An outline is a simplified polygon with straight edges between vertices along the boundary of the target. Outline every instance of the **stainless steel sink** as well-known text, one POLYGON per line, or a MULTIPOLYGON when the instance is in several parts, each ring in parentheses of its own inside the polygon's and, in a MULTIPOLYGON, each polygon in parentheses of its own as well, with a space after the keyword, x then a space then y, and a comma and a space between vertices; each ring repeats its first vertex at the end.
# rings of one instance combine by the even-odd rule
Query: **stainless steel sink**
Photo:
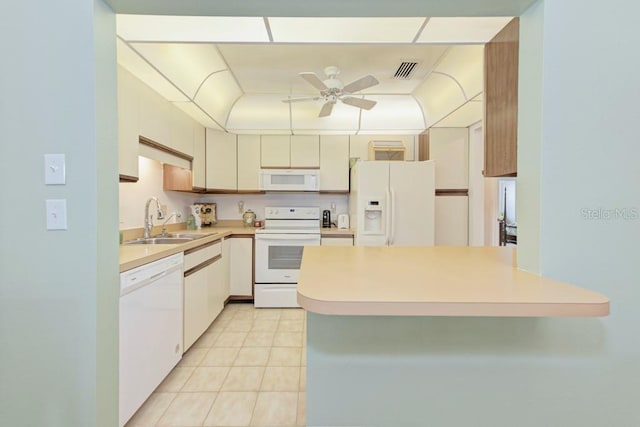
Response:
POLYGON ((207 234, 184 233, 183 233, 171 233, 167 234, 167 237, 174 238, 184 238, 193 240, 203 238, 207 236, 207 234))
POLYGON ((156 237, 154 238, 142 238, 131 241, 125 242, 122 244, 127 245, 145 245, 150 244, 148 245, 159 244, 180 244, 189 242, 195 239, 194 238, 178 237, 156 237))

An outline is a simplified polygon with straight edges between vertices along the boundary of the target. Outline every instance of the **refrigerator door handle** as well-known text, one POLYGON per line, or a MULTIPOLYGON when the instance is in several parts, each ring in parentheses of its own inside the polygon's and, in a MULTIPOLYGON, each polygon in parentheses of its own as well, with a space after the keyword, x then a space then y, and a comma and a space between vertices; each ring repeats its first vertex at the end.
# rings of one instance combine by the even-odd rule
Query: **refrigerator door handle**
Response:
POLYGON ((391 192, 388 186, 386 192, 386 201, 385 212, 384 212, 386 216, 385 221, 385 246, 390 244, 390 240, 391 218, 391 192))
POLYGON ((395 218, 396 214, 395 209, 395 192, 393 188, 391 186, 390 193, 391 198, 390 209, 391 214, 390 218, 391 228, 389 241, 389 245, 393 245, 395 238, 395 218))

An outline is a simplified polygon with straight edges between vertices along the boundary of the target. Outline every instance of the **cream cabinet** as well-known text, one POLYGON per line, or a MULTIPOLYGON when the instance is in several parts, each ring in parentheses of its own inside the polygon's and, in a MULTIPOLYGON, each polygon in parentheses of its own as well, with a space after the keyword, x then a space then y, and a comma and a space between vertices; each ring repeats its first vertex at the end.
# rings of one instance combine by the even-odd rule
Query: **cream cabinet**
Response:
POLYGON ((221 277, 222 290, 224 299, 226 301, 230 295, 230 237, 226 237, 222 240, 222 244, 221 277))
POLYGON ((349 235, 337 237, 336 236, 328 237, 321 237, 321 246, 353 246, 353 236, 349 235))
POLYGON ((467 189, 469 184, 468 169, 469 158, 468 137, 468 128, 433 128, 429 130, 429 160, 435 160, 435 177, 436 189, 467 189))
POLYGON ((207 321, 208 317, 208 283, 210 279, 210 271, 206 268, 191 273, 184 276, 184 298, 183 351, 187 351, 206 329, 208 325, 207 321))
POLYGON ((318 168, 320 165, 320 160, 319 137, 316 135, 294 135, 290 137, 290 167, 295 168, 318 168))
POLYGON ((253 238, 250 236, 242 237, 232 237, 229 239, 230 259, 230 295, 234 297, 252 297, 253 293, 253 238))
POLYGON ((192 173, 192 187, 194 191, 203 191, 206 187, 206 153, 205 132, 205 128, 199 124, 194 122, 193 127, 193 150, 192 173))
POLYGON ((207 129, 206 134, 206 186, 207 190, 212 190, 237 191, 237 156, 236 135, 218 132, 207 129))
POLYGON ((261 166, 269 168, 286 168, 290 167, 290 135, 261 135, 261 166))
POLYGON ((349 136, 345 135, 336 135, 334 136, 320 136, 319 142, 320 146, 320 191, 340 191, 349 192, 349 136))
POLYGON ((149 87, 139 81, 140 94, 139 123, 139 134, 153 141, 166 146, 170 146, 170 107, 170 103, 149 87))
POLYGON ((165 144, 177 151, 186 155, 193 156, 194 146, 193 134, 194 130, 193 124, 193 120, 182 111, 173 105, 170 104, 168 113, 169 137, 165 144))
POLYGON ((138 155, 139 133, 139 101, 137 79, 122 67, 118 67, 117 76, 118 82, 117 86, 118 96, 117 104, 118 110, 118 142, 119 164, 119 173, 122 181, 135 181, 138 177, 138 155))
POLYGON ((237 191, 259 191, 259 175, 261 163, 261 146, 260 135, 237 135, 237 191))
POLYGON ((469 241, 468 234, 468 197, 465 195, 449 195, 435 196, 435 229, 434 244, 437 246, 467 246, 469 241))
POLYGON ((224 275, 223 268, 222 255, 218 255, 208 267, 207 300, 207 328, 223 310, 226 298, 224 294, 225 287, 222 281, 224 275))

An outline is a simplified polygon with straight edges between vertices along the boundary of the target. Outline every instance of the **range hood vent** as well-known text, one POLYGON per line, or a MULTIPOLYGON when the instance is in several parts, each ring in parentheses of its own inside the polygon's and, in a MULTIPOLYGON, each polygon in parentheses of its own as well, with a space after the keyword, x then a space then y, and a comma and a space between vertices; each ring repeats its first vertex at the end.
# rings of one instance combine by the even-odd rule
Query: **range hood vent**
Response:
POLYGON ((404 60, 399 66, 395 72, 393 78, 399 80, 407 80, 411 79, 419 63, 418 61, 404 60))

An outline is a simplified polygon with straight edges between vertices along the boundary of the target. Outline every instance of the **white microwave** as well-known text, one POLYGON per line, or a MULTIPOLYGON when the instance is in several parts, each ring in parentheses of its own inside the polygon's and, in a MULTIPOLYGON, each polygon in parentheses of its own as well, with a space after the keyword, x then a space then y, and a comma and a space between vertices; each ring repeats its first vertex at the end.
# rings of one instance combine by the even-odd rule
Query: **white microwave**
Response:
POLYGON ((265 191, 284 191, 315 192, 319 191, 319 170, 315 169, 261 169, 260 174, 260 190, 265 191))

